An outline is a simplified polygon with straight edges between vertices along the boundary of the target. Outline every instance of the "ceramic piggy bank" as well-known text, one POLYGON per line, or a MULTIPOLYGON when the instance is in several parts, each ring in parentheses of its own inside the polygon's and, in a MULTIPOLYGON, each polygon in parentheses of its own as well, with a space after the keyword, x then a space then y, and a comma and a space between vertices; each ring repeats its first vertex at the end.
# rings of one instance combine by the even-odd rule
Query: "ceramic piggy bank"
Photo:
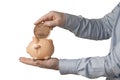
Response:
POLYGON ((43 39, 38 39, 35 37, 33 37, 33 39, 29 44, 26 49, 27 53, 31 55, 30 56, 34 59, 47 59, 51 57, 54 51, 54 47, 53 42, 51 39, 41 38, 43 39))

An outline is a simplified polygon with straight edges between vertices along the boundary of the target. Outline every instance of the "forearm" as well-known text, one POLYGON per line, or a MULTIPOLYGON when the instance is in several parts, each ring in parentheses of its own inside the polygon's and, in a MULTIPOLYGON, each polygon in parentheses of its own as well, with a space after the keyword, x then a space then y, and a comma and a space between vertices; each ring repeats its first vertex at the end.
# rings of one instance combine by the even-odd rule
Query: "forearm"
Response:
POLYGON ((109 77, 112 78, 116 77, 120 77, 119 73, 120 75, 120 48, 119 50, 120 46, 120 43, 118 43, 114 48, 109 54, 109 55, 102 57, 93 57, 78 59, 63 59, 59 60, 59 69, 61 74, 79 74, 89 78, 105 77, 109 77))
POLYGON ((66 18, 66 24, 60 28, 64 28, 71 31, 72 32, 77 36, 83 38, 85 38, 97 40, 108 39, 110 37, 111 37, 113 27, 114 27, 117 20, 118 16, 120 12, 120 4, 119 4, 112 10, 113 11, 107 14, 102 18, 96 19, 88 19, 81 16, 77 16, 69 14, 65 14, 66 18))
POLYGON ((90 78, 95 78, 103 76, 106 76, 105 72, 104 63, 104 57, 96 57, 94 58, 89 58, 75 59, 61 59, 59 62, 59 69, 61 74, 77 74, 90 78))
POLYGON ((114 22, 112 19, 108 21, 107 18, 108 20, 108 16, 106 19, 106 17, 99 19, 88 19, 81 16, 77 16, 68 14, 66 14, 66 21, 67 19, 65 26, 61 27, 71 31, 72 32, 77 36, 83 38, 91 39, 96 40, 109 39, 107 38, 111 37, 112 29, 114 22))

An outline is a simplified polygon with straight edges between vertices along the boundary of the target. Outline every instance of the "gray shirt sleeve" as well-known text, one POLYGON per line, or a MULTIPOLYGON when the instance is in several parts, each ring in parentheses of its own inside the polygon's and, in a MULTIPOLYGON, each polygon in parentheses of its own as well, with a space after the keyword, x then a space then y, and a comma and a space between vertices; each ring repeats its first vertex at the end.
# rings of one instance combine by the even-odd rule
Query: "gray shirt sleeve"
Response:
POLYGON ((112 51, 111 51, 109 55, 102 57, 91 57, 79 59, 60 59, 59 64, 59 69, 61 74, 79 74, 86 77, 91 78, 97 78, 102 76, 110 78, 113 77, 111 78, 117 77, 115 78, 120 77, 120 48, 119 50, 120 46, 120 42, 119 45, 118 43, 112 51))
MULTIPOLYGON (((109 55, 102 57, 92 57, 77 59, 60 59, 59 62, 59 69, 61 74, 79 74, 85 76, 89 78, 95 78, 103 76, 110 78, 108 77, 120 77, 120 47, 120 43, 116 43, 118 44, 114 46, 114 48, 110 51, 109 55)), ((116 17, 119 15, 120 15, 120 4, 116 6, 112 12, 104 16, 103 18, 99 19, 86 19, 81 16, 79 17, 74 15, 66 14, 67 21, 65 25, 63 28, 67 29, 74 33, 76 36, 84 38, 92 39, 97 40, 106 39, 110 37, 113 31, 113 27, 118 23, 116 23, 118 19, 120 23, 120 18, 116 17)))
POLYGON ((72 32, 77 36, 83 38, 91 39, 96 40, 98 40, 107 39, 111 37, 112 29, 115 23, 116 16, 118 11, 118 5, 116 8, 115 7, 111 13, 109 13, 102 18, 98 19, 88 19, 81 16, 78 16, 69 14, 65 14, 66 16, 66 24, 63 26, 61 27, 64 28, 72 32))

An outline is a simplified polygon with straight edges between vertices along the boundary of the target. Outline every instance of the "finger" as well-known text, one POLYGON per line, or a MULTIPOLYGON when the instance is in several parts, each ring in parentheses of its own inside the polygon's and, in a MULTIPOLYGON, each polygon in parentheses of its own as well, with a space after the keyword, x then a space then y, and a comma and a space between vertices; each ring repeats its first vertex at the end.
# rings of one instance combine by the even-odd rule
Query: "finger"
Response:
POLYGON ((44 22, 44 18, 41 17, 41 18, 37 20, 34 24, 35 25, 39 24, 40 23, 44 22))
POLYGON ((56 26, 57 26, 55 21, 48 21, 44 22, 44 25, 49 26, 52 28, 56 26))
POLYGON ((44 22, 45 19, 46 21, 47 15, 47 14, 43 16, 37 20, 34 24, 36 25, 42 22, 44 22))
POLYGON ((43 22, 52 20, 53 19, 53 15, 49 13, 43 16, 34 23, 36 25, 43 22))
POLYGON ((21 62, 25 64, 36 66, 37 66, 36 60, 35 62, 34 60, 30 58, 21 57, 19 58, 20 62, 21 62))

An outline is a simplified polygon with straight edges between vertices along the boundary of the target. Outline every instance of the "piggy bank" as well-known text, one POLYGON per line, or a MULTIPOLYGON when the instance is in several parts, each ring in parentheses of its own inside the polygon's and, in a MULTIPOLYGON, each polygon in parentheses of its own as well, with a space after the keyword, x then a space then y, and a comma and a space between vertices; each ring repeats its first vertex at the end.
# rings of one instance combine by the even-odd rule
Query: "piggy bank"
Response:
POLYGON ((51 39, 41 38, 43 39, 38 39, 35 37, 33 37, 33 39, 28 45, 26 49, 27 53, 34 59, 49 59, 52 55, 54 51, 54 47, 53 42, 51 39))

